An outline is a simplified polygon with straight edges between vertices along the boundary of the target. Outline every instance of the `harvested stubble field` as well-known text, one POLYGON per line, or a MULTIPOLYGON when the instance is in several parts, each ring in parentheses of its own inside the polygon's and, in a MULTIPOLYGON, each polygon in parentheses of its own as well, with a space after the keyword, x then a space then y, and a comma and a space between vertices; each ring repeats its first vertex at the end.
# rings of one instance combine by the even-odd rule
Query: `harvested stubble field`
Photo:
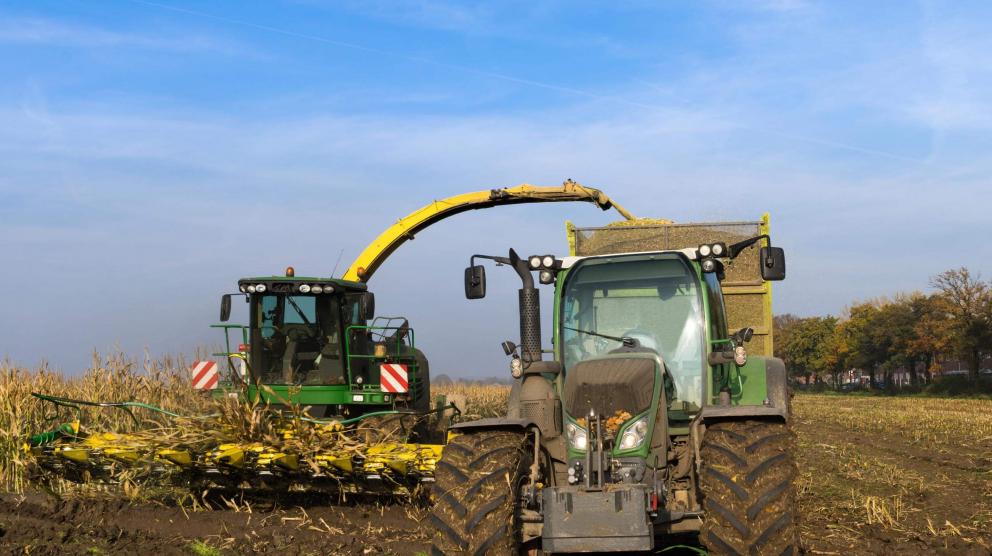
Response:
MULTIPOLYGON (((158 554, 415 554, 427 551, 427 538, 420 526, 425 509, 381 500, 330 501, 325 497, 297 495, 274 501, 218 492, 205 496, 215 509, 206 511, 200 504, 167 502, 150 492, 103 492, 96 488, 76 489, 58 497, 40 491, 23 481, 23 459, 16 450, 23 435, 40 430, 42 416, 28 396, 32 388, 85 397, 143 398, 177 409, 201 403, 185 394, 175 376, 186 365, 170 361, 136 366, 120 357, 98 362, 83 378, 68 380, 45 372, 17 370, 7 363, 0 366, 0 478, 0 554, 130 554, 149 551, 158 554)), ((809 554, 990 554, 992 543, 992 401, 979 400, 798 395, 793 403, 798 444, 799 482, 803 540, 809 554)), ((506 402, 507 387, 458 385, 435 388, 437 393, 464 398, 468 417, 496 416, 506 402)), ((126 425, 104 416, 104 425, 126 425)))

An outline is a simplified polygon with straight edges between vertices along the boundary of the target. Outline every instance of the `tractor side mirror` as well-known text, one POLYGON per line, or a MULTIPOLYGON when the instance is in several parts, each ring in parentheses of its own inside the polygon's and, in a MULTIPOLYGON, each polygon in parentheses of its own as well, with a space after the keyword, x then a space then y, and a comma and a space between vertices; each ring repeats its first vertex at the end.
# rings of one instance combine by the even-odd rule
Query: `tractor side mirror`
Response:
POLYGON ((375 313, 375 298, 373 292, 362 292, 359 302, 361 316, 360 316, 361 320, 366 321, 374 317, 375 313))
POLYGON ((517 349, 517 345, 513 342, 509 340, 505 340, 501 345, 505 355, 509 356, 515 353, 517 349))
POLYGON ((754 332, 752 327, 746 327, 740 329, 733 334, 732 339, 736 345, 741 345, 744 343, 748 342, 752 339, 754 332))
POLYGON ((464 284, 465 290, 466 299, 480 299, 485 297, 486 293, 486 286, 485 267, 478 265, 473 265, 465 269, 465 280, 464 284))
POLYGON ((762 247, 760 250, 760 262, 762 279, 766 281, 779 281, 785 279, 786 273, 785 258, 784 249, 776 247, 762 247))
POLYGON ((220 314, 220 322, 226 322, 229 320, 231 312, 231 294, 224 294, 222 296, 220 314))

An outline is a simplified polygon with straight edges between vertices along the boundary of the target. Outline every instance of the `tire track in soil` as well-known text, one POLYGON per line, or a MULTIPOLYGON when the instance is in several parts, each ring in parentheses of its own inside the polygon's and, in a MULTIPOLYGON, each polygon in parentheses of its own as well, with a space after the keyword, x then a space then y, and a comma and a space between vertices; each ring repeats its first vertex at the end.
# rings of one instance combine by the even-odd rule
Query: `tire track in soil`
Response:
POLYGON ((397 505, 371 507, 349 506, 314 506, 247 513, 221 510, 182 513, 180 508, 150 503, 131 504, 123 499, 103 498, 81 498, 62 501, 46 495, 36 493, 23 496, 0 493, 0 554, 64 555, 69 554, 147 554, 157 556, 192 555, 190 544, 199 541, 220 549, 220 554, 277 554, 286 556, 312 554, 410 554, 427 550, 429 546, 418 526, 423 510, 397 505))

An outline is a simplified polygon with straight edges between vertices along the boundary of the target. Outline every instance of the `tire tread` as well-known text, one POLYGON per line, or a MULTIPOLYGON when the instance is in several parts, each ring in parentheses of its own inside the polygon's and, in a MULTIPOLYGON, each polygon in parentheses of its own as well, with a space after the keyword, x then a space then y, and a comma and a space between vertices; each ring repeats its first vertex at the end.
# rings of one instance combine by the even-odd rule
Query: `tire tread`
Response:
POLYGON ((703 505, 707 512, 702 527, 700 539, 712 555, 797 554, 801 552, 798 534, 795 485, 797 471, 793 454, 793 435, 785 423, 767 421, 750 420, 746 421, 725 421, 708 424, 701 447, 702 471, 699 476, 703 505))

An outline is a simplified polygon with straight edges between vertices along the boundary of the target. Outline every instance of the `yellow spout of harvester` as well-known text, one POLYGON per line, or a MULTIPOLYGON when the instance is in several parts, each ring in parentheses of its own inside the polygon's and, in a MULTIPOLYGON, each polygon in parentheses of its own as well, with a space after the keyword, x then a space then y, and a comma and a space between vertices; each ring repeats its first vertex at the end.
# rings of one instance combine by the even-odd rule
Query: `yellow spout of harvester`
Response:
POLYGON ((369 244, 344 273, 343 280, 367 282, 378 268, 391 253, 421 230, 439 221, 462 212, 505 205, 547 202, 592 202, 603 210, 616 209, 626 220, 635 220, 634 216, 600 190, 584 186, 568 179, 560 186, 547 187, 524 184, 513 187, 466 193, 435 201, 411 213, 388 228, 369 244))

